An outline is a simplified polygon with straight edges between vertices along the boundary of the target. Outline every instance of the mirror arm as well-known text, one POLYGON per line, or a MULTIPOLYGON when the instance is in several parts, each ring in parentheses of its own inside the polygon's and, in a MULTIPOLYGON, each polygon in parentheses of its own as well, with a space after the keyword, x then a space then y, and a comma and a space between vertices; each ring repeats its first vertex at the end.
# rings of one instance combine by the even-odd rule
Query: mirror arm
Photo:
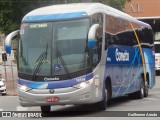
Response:
POLYGON ((92 25, 89 31, 88 36, 88 44, 89 48, 93 48, 95 45, 96 37, 95 39, 96 34, 95 36, 96 32, 96 31, 99 26, 99 24, 96 24, 92 25))
POLYGON ((10 54, 11 54, 11 42, 12 38, 16 36, 19 32, 21 30, 16 30, 18 31, 15 31, 11 33, 6 37, 5 42, 5 51, 10 54))
POLYGON ((88 38, 89 40, 93 40, 94 39, 95 41, 95 37, 96 31, 99 26, 99 24, 94 24, 90 29, 88 34, 88 38))

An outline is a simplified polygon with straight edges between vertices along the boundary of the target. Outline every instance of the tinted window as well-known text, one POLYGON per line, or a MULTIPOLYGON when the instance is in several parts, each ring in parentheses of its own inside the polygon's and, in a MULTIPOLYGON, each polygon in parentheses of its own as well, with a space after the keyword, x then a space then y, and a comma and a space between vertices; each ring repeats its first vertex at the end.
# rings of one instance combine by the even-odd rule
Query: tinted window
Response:
POLYGON ((160 53, 160 44, 155 44, 155 53, 160 53))

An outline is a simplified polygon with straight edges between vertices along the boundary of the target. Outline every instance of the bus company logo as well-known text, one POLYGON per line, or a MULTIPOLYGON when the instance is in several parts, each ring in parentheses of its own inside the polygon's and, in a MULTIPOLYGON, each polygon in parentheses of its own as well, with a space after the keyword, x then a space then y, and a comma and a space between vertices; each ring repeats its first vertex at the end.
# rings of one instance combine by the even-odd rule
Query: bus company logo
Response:
POLYGON ((119 52, 119 50, 117 48, 115 52, 116 61, 129 61, 129 51, 128 53, 126 49, 125 52, 119 52))
POLYGON ((52 78, 48 78, 46 77, 45 76, 44 81, 53 81, 58 80, 60 79, 56 77, 52 78))
POLYGON ((52 95, 54 93, 54 89, 50 89, 49 91, 52 95))

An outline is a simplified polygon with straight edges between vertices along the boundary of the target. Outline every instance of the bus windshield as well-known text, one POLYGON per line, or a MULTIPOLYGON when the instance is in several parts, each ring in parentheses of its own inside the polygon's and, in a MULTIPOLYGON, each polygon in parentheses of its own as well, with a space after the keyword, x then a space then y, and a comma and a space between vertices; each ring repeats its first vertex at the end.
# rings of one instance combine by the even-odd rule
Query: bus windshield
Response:
POLYGON ((87 40, 87 36, 89 28, 89 19, 84 19, 77 20, 63 21, 56 22, 34 23, 23 23, 21 26, 20 34, 19 53, 19 60, 18 69, 20 73, 23 73, 32 75, 36 74, 36 76, 43 76, 62 75, 71 73, 79 71, 84 69, 88 67, 88 56, 86 52, 87 40))

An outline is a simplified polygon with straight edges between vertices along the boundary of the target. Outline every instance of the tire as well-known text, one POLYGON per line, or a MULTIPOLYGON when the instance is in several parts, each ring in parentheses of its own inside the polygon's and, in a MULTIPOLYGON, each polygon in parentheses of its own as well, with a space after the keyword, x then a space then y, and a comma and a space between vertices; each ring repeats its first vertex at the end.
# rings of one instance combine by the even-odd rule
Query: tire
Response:
POLYGON ((156 72, 156 76, 159 76, 160 75, 160 71, 158 69, 156 72))
POLYGON ((106 87, 107 91, 107 94, 106 92, 107 96, 107 105, 108 107, 111 103, 111 99, 112 93, 111 84, 109 83, 107 83, 107 89, 106 87))
POLYGON ((51 107, 52 106, 41 106, 41 111, 43 115, 48 114, 46 113, 50 113, 51 107))
POLYGON ((144 97, 148 97, 149 89, 148 83, 146 82, 145 81, 144 88, 144 97))
POLYGON ((97 108, 100 110, 106 110, 107 105, 106 98, 105 96, 104 99, 101 101, 96 103, 97 108))
POLYGON ((6 96, 8 94, 4 93, 3 92, 2 96, 6 96))
POLYGON ((107 97, 106 97, 108 90, 106 88, 104 89, 103 90, 104 97, 102 101, 96 103, 95 106, 100 110, 106 110, 107 104, 107 97))
POLYGON ((143 78, 141 76, 141 79, 140 90, 135 93, 136 98, 139 99, 143 99, 144 96, 145 86, 143 78))

